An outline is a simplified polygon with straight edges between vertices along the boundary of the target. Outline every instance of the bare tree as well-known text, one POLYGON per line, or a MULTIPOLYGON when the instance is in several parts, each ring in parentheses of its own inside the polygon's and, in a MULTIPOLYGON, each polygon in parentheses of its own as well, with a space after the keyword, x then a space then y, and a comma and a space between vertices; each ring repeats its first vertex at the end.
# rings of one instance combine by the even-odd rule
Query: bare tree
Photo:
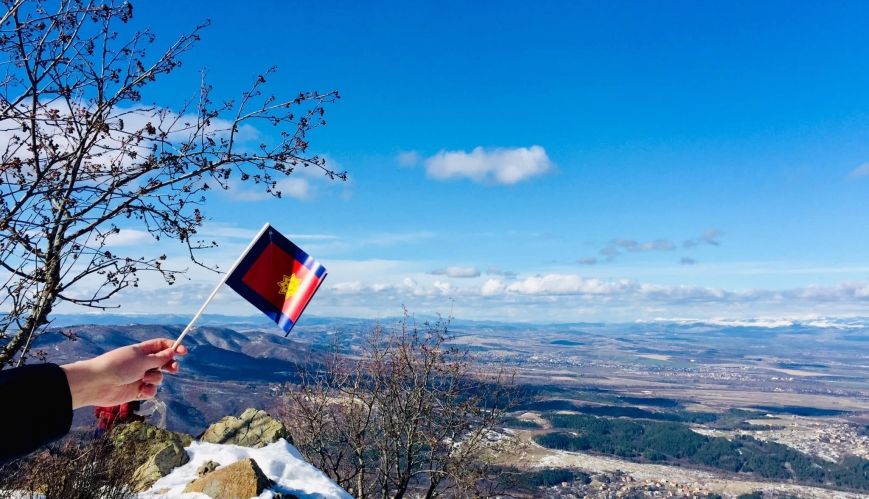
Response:
POLYGON ((138 496, 133 489, 136 463, 117 454, 111 439, 107 438, 96 439, 74 434, 40 451, 0 467, 0 499, 27 498, 64 499, 68 498, 87 499, 132 499, 138 496))
POLYGON ((308 460, 357 497, 401 498, 411 493, 421 497, 480 497, 486 495, 487 486, 495 484, 493 462, 509 442, 497 429, 511 403, 513 375, 500 370, 486 373, 467 351, 450 346, 446 322, 426 323, 421 328, 406 318, 396 329, 375 327, 364 347, 354 356, 343 356, 337 349, 328 362, 314 373, 308 373, 300 384, 287 386, 283 414, 295 444, 308 460))
POLYGON ((122 254, 111 250, 111 240, 127 229, 146 231, 157 240, 176 240, 185 246, 193 262, 202 264, 196 252, 217 244, 199 239, 197 232, 205 220, 204 205, 208 191, 254 184, 272 196, 281 197, 279 181, 300 168, 315 168, 330 179, 346 179, 346 173, 329 170, 322 158, 309 153, 308 131, 324 123, 324 105, 338 99, 338 93, 304 92, 281 99, 263 90, 273 68, 255 78, 251 87, 236 100, 215 103, 204 75, 194 96, 174 109, 142 101, 143 90, 180 66, 182 57, 198 39, 207 22, 179 38, 155 58, 146 52, 156 39, 148 30, 117 32, 132 19, 133 7, 129 2, 87 0, 1 0, 7 10, 0 20, 0 190, 0 309, 0 368, 25 359, 34 338, 44 330, 51 312, 61 302, 104 309, 115 294, 138 283, 140 272, 157 272, 171 285, 183 270, 167 268, 165 255, 122 254))

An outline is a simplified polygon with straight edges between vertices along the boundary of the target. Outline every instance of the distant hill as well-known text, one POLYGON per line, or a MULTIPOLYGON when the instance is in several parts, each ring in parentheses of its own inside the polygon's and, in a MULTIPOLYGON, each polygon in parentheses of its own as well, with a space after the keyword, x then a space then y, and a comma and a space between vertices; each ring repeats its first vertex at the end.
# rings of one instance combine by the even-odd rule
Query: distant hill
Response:
MULTIPOLYGON (((204 326, 196 328, 184 341, 190 352, 182 361, 182 374, 168 377, 158 397, 170 407, 168 423, 171 429, 196 434, 216 419, 251 406, 269 408, 278 404, 274 393, 281 383, 297 380, 300 366, 311 363, 316 364, 322 356, 322 348, 308 342, 284 338, 281 334, 252 329, 241 332, 229 328, 204 326)), ((178 325, 139 324, 135 325, 88 325, 63 327, 63 331, 72 331, 77 339, 72 341, 59 334, 45 334, 34 343, 34 350, 44 350, 52 362, 63 363, 95 356, 111 349, 158 337, 176 338, 183 327, 178 325)), ((76 414, 76 425, 91 425, 93 420, 89 409, 76 414)))
MULTIPOLYGON (((740 377, 723 366, 743 365, 755 389, 787 387, 796 382, 777 378, 797 377, 801 393, 829 394, 832 388, 837 394, 853 398, 864 377, 859 356, 869 336, 869 329, 862 319, 825 319, 802 323, 781 321, 659 321, 618 324, 577 323, 565 324, 539 324, 454 320, 449 324, 456 345, 475 353, 483 361, 544 370, 584 369, 583 380, 588 385, 599 374, 611 375, 612 361, 657 376, 661 373, 688 372, 702 380, 719 375, 740 377)), ((318 362, 337 346, 344 353, 354 354, 365 343, 368 333, 375 324, 395 325, 399 318, 364 319, 305 316, 288 338, 263 315, 245 317, 206 315, 185 342, 192 352, 182 363, 182 375, 169 378, 158 396, 168 404, 170 428, 195 434, 218 418, 253 406, 271 410, 279 404, 278 386, 298 378, 300 366, 318 362)), ((78 341, 70 341, 60 334, 46 334, 36 341, 33 349, 46 351, 49 361, 61 363, 93 356, 110 349, 156 337, 175 338, 190 319, 185 316, 163 314, 157 315, 83 314, 53 316, 50 330, 76 333, 78 341)), ((92 424, 92 418, 83 412, 75 420, 81 424, 92 424)), ((431 317, 416 317, 417 322, 435 319, 431 317)))

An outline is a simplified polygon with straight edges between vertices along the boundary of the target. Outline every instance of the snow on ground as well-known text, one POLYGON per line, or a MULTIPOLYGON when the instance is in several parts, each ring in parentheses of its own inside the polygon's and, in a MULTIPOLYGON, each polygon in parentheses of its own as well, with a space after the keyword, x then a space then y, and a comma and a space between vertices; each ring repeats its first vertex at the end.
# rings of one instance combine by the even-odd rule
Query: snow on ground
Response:
POLYGON ((272 489, 262 493, 258 498, 272 498, 275 492, 290 493, 302 499, 353 499, 350 495, 333 482, 322 472, 306 462, 295 447, 282 439, 265 447, 257 449, 239 446, 194 442, 186 448, 190 461, 159 480, 148 490, 139 495, 139 499, 174 498, 209 498, 201 493, 182 493, 186 485, 197 477, 195 470, 209 460, 219 463, 221 467, 245 458, 251 458, 257 463, 267 477, 277 483, 272 489))

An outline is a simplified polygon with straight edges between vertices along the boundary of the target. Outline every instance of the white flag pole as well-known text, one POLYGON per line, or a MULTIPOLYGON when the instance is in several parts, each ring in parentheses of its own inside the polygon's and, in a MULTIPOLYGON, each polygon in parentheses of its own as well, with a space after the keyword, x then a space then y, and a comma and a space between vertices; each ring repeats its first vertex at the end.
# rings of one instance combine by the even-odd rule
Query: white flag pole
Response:
POLYGON ((193 327, 196 322, 200 317, 209 303, 213 300, 220 288, 224 285, 228 278, 233 272, 263 233, 269 228, 270 224, 266 223, 254 237, 246 248, 224 275, 189 323, 182 332, 173 344, 172 349, 176 349, 187 334, 193 327))

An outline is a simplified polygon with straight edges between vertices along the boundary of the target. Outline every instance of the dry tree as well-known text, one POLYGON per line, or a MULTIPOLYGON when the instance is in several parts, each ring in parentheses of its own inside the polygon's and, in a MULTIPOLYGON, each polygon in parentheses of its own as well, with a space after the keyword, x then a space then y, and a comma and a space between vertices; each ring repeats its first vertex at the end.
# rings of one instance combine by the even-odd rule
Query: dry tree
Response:
POLYGON ((499 483, 497 459, 509 450, 511 439, 499 429, 506 413, 513 405, 514 385, 513 374, 500 368, 488 371, 466 350, 451 345, 446 321, 419 325, 406 317, 396 328, 376 327, 358 351, 342 354, 337 348, 325 363, 308 369, 298 384, 287 386, 282 413, 296 446, 308 460, 357 497, 401 498, 410 495, 421 497, 484 497, 499 483))
POLYGON ((0 466, 0 499, 42 498, 47 499, 134 499, 137 495, 133 486, 134 482, 135 462, 118 455, 110 438, 91 438, 82 434, 74 434, 39 451, 15 461, 0 466))
POLYGON ((279 97, 265 91, 274 67, 253 79, 252 85, 235 100, 214 102, 213 92, 204 75, 191 90, 191 98, 173 108, 145 101, 142 93, 179 67, 182 58, 198 40, 207 23, 196 27, 154 56, 148 55, 156 37, 147 30, 132 30, 133 6, 128 2, 84 0, 3 0, 6 11, 0 18, 0 286, 0 368, 26 359, 34 338, 44 331, 52 311, 61 303, 100 308, 111 306, 110 299, 123 289, 137 286, 140 274, 155 271, 171 285, 185 269, 167 267, 166 256, 117 252, 110 242, 125 230, 147 231, 154 239, 180 241, 194 263, 203 264, 198 251, 216 245, 196 235, 206 219, 205 198, 213 190, 251 184, 280 198, 280 180, 301 168, 314 168, 330 179, 346 179, 346 173, 330 170, 322 158, 309 152, 308 133, 324 123, 324 106, 338 99, 338 93, 306 92, 279 97))

